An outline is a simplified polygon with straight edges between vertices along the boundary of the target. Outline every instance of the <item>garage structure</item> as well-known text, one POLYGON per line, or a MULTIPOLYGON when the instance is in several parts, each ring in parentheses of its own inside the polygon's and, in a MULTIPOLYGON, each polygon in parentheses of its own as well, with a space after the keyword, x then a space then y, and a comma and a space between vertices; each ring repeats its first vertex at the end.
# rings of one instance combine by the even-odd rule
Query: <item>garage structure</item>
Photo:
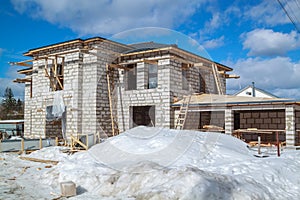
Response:
MULTIPOLYGON (((289 99, 277 98, 244 97, 226 95, 204 94, 196 94, 192 95, 184 129, 195 129, 205 131, 209 130, 222 132, 226 134, 232 134, 243 137, 246 142, 257 141, 257 136, 261 134, 262 141, 267 143, 276 141, 276 133, 279 132, 279 140, 282 142, 286 142, 286 145, 290 147, 295 146, 300 146, 300 103, 289 99)), ((173 104, 176 113, 178 114, 183 101, 180 101, 173 104)))

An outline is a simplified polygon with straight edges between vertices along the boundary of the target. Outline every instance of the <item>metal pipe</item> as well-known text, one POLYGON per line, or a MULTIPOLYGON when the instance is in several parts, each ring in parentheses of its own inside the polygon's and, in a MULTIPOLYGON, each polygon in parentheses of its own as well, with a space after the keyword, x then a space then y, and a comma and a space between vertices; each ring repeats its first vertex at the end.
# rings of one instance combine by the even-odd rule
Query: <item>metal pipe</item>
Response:
POLYGON ((255 82, 252 82, 252 96, 255 97, 256 96, 255 91, 255 82))

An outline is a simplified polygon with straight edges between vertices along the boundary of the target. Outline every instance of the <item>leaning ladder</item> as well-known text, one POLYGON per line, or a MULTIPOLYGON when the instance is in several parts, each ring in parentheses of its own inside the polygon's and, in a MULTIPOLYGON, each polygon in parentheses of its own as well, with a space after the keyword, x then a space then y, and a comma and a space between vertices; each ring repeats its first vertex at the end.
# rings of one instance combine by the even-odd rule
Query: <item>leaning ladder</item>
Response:
POLYGON ((221 81, 219 75, 218 69, 216 64, 214 63, 212 63, 212 67, 213 73, 217 88, 218 92, 219 95, 223 95, 224 93, 221 81))
POLYGON ((112 92, 114 89, 114 81, 113 72, 111 75, 111 71, 108 64, 106 64, 106 72, 108 88, 108 93, 110 109, 111 124, 112 130, 112 135, 114 136, 119 134, 118 122, 117 121, 116 111, 114 109, 114 98, 112 96, 112 92))
POLYGON ((189 96, 185 96, 183 99, 182 105, 181 105, 180 109, 176 122, 175 129, 180 129, 181 131, 184 127, 187 116, 189 106, 191 99, 191 95, 187 95, 189 96))

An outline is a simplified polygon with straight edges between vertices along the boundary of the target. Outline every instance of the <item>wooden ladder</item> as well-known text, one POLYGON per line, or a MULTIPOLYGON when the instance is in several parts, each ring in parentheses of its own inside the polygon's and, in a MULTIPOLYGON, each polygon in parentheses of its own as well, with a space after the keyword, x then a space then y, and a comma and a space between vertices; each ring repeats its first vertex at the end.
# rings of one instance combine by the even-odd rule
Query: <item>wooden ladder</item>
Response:
POLYGON ((191 99, 191 95, 187 95, 189 96, 185 96, 183 99, 182 105, 181 105, 180 109, 176 122, 175 129, 177 129, 182 130, 184 127, 187 116, 187 114, 189 106, 191 99))
POLYGON ((114 86, 115 88, 113 73, 112 74, 110 68, 108 64, 106 64, 106 71, 107 79, 108 89, 108 93, 110 109, 111 124, 112 130, 112 135, 114 136, 119 134, 119 130, 117 118, 116 110, 113 109, 116 109, 116 104, 115 106, 114 98, 112 96, 112 91, 114 91, 114 86))
POLYGON ((214 77, 218 92, 219 95, 223 95, 224 93, 221 81, 219 75, 220 77, 217 66, 215 63, 212 63, 212 68, 214 77))

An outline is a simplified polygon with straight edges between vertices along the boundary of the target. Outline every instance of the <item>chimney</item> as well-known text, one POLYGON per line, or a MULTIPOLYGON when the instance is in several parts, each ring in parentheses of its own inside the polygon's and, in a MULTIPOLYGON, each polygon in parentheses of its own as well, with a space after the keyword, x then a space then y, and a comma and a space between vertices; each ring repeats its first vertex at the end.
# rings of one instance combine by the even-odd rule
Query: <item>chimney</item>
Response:
POLYGON ((255 93, 255 82, 252 82, 252 96, 255 97, 256 96, 255 93))

